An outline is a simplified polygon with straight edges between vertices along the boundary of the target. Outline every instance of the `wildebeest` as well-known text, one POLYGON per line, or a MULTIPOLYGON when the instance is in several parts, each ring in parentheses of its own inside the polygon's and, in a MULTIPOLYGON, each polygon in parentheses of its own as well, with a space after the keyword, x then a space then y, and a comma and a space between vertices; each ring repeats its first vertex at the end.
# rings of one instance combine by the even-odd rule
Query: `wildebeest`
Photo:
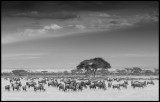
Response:
POLYGON ((49 85, 53 86, 58 87, 59 84, 57 80, 53 80, 49 82, 48 81, 48 86, 51 86, 49 85))
POLYGON ((78 90, 82 91, 83 89, 83 85, 81 83, 77 83, 76 88, 78 90))
POLYGON ((18 92, 20 89, 20 85, 15 83, 13 84, 12 82, 12 87, 14 92, 14 89, 17 89, 18 92))
POLYGON ((102 89, 106 90, 106 86, 104 81, 102 82, 101 80, 100 82, 97 82, 95 83, 96 87, 100 88, 98 89, 102 89))
POLYGON ((18 84, 21 88, 22 84, 20 81, 19 81, 16 81, 15 84, 18 84))
POLYGON ((154 83, 151 79, 151 81, 147 81, 147 85, 150 84, 154 85, 154 83))
POLYGON ((49 81, 48 84, 48 86, 51 86, 49 85, 54 86, 54 81, 49 81))
POLYGON ((8 80, 8 77, 5 77, 4 80, 8 80))
POLYGON ((91 81, 89 80, 84 82, 86 85, 91 85, 91 81))
POLYGON ((58 90, 66 91, 65 88, 65 86, 64 85, 60 83, 58 87, 60 89, 58 90))
POLYGON ((134 81, 136 82, 131 81, 131 85, 133 88, 137 87, 144 88, 142 87, 146 86, 146 82, 144 81, 145 82, 134 81))
POLYGON ((36 82, 32 81, 33 82, 26 82, 26 85, 29 87, 27 88, 34 87, 36 84, 36 82))
POLYGON ((25 85, 23 86, 22 87, 23 91, 27 91, 27 86, 25 85))
POLYGON ((67 84, 65 84, 65 90, 77 91, 75 90, 77 90, 75 85, 67 84))
POLYGON ((38 83, 47 84, 46 81, 47 80, 40 80, 42 81, 38 81, 38 83))
POLYGON ((5 91, 6 90, 10 91, 10 85, 6 85, 5 87, 5 91))
POLYGON ((113 78, 113 80, 119 82, 121 80, 118 78, 113 78))
POLYGON ((124 81, 124 84, 128 85, 128 81, 124 81))
POLYGON ((92 89, 96 89, 96 86, 93 82, 90 86, 89 84, 89 88, 92 89))
POLYGON ((79 85, 85 88, 87 88, 87 86, 85 82, 82 81, 78 83, 79 85))
POLYGON ((115 88, 116 88, 120 90, 120 85, 119 84, 116 84, 112 85, 113 90, 115 88))
POLYGON ((39 86, 34 86, 34 91, 40 90, 41 92, 41 90, 45 91, 44 86, 41 84, 37 85, 39 86))
POLYGON ((10 79, 10 83, 14 82, 12 81, 14 80, 10 79))
POLYGON ((83 89, 83 87, 77 84, 77 90, 78 90, 82 91, 83 89))
POLYGON ((110 78, 107 79, 108 82, 112 82, 114 80, 110 78))
POLYGON ((108 88, 111 88, 112 84, 110 81, 108 84, 108 88))
MULTIPOLYGON (((69 78, 64 78, 61 80, 60 78, 60 80, 56 78, 43 78, 39 81, 37 80, 33 81, 29 81, 25 84, 22 86, 21 81, 17 78, 9 78, 11 79, 7 81, 10 81, 11 83, 10 87, 6 85, 5 88, 5 90, 10 90, 10 88, 14 90, 16 89, 19 90, 21 89, 21 85, 23 91, 27 91, 28 86, 29 87, 33 87, 34 92, 35 91, 39 90, 41 91, 45 91, 44 87, 45 85, 43 84, 47 83, 49 85, 47 86, 52 86, 56 87, 60 90, 65 91, 63 92, 70 91, 81 91, 87 88, 92 89, 101 89, 106 90, 108 88, 119 89, 127 88, 127 87, 130 83, 128 85, 128 80, 124 79, 116 78, 110 78, 106 79, 110 82, 107 82, 108 86, 107 88, 104 80, 94 79, 79 80, 74 78, 75 79, 69 78), (116 81, 119 80, 121 81, 116 81), (37 85, 39 86, 36 86, 37 85)), ((142 81, 138 80, 136 81, 131 81, 131 87, 136 88, 136 87, 143 88, 149 84, 154 84, 153 80, 149 81, 142 81)), ((33 80, 39 78, 32 78, 33 80)), ((134 80, 136 79, 131 79, 134 80)), ((27 80, 26 78, 25 80, 27 80)), ((149 80, 148 78, 147 80, 149 80)), ((24 81, 24 78, 23 79, 24 81)))
POLYGON ((127 84, 123 83, 118 85, 121 87, 126 88, 127 88, 127 84))

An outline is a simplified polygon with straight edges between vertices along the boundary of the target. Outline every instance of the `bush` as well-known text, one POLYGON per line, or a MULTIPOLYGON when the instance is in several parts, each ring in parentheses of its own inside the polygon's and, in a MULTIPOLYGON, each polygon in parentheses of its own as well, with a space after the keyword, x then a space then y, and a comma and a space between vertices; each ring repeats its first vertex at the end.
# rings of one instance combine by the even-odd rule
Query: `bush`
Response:
POLYGON ((17 76, 23 76, 27 75, 28 71, 22 70, 13 70, 12 73, 17 76))

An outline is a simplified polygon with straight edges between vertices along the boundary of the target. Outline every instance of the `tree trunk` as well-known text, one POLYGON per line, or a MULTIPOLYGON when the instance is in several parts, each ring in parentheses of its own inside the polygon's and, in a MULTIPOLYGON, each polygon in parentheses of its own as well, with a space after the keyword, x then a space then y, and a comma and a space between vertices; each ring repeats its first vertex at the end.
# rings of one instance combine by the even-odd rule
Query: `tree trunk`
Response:
POLYGON ((87 71, 85 73, 86 77, 89 77, 89 70, 87 68, 87 71))
POLYGON ((96 74, 97 69, 95 69, 94 72, 94 79, 96 74))

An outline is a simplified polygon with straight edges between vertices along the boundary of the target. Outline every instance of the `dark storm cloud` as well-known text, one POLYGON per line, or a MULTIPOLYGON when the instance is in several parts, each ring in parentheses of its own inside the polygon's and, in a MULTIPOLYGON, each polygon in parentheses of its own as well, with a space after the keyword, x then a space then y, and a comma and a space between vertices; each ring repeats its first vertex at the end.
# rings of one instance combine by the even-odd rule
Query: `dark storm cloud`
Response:
POLYGON ((39 2, 35 1, 10 1, 4 2, 6 1, 2 2, 2 9, 5 10, 18 10, 22 11, 35 10, 40 11, 53 10, 53 11, 65 9, 66 10, 90 10, 105 9, 103 8, 107 9, 111 8, 111 9, 115 8, 115 6, 117 7, 119 2, 112 2, 96 1, 53 1, 55 2, 51 1, 37 1, 39 2))
POLYGON ((2 4, 2 17, 26 17, 38 19, 72 19, 78 17, 76 13, 74 12, 85 11, 99 11, 116 10, 130 8, 145 8, 149 7, 150 8, 154 8, 158 7, 158 3, 155 1, 156 2, 144 1, 3 1, 2 4))
POLYGON ((72 19, 77 17, 77 15, 71 12, 60 11, 56 12, 58 11, 48 12, 42 12, 34 11, 30 11, 28 12, 17 12, 12 15, 9 16, 12 17, 24 17, 28 18, 41 19, 58 19, 63 20, 68 19, 72 19))
POLYGON ((2 9, 10 10, 14 9, 15 10, 39 10, 43 11, 47 10, 55 10, 53 11, 65 9, 66 10, 102 10, 117 9, 129 7, 157 7, 158 5, 157 1, 3 1, 2 4, 2 9))
POLYGON ((36 29, 40 29, 44 27, 38 22, 34 22, 32 23, 27 25, 21 26, 24 28, 36 29))

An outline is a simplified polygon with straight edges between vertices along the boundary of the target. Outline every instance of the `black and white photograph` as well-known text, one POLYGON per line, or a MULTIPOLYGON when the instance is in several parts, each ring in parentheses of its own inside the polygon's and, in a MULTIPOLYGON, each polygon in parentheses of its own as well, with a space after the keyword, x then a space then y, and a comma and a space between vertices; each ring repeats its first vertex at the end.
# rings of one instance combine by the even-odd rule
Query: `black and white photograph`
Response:
POLYGON ((1 101, 159 101, 159 1, 100 1, 95 1, 1 1, 1 81, 1 101))

